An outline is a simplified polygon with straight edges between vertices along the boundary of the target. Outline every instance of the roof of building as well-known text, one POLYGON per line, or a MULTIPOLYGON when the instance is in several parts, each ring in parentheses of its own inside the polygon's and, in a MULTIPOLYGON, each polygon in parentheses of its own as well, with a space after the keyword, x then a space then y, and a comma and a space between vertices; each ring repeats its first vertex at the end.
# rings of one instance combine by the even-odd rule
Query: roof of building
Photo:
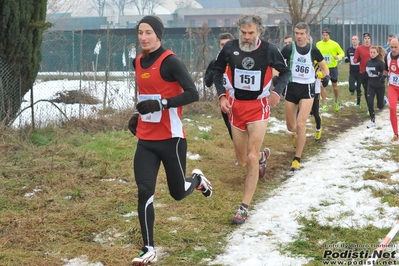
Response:
POLYGON ((233 8, 237 8, 241 7, 240 2, 239 0, 216 0, 218 1, 212 0, 198 0, 195 2, 197 2, 204 8, 226 8, 228 7, 233 8))

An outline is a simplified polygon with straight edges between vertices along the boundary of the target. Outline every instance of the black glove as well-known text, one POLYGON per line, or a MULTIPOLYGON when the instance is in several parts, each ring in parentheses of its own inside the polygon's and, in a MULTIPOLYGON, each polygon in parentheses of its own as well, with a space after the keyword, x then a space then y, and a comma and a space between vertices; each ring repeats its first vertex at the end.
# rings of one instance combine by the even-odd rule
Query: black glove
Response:
POLYGON ((345 57, 344 61, 345 63, 349 63, 350 61, 351 60, 347 57, 345 57))
POLYGON ((326 75, 322 80, 321 79, 323 87, 327 87, 331 78, 330 75, 326 75))
POLYGON ((138 120, 139 114, 134 114, 130 119, 128 125, 129 130, 130 130, 133 135, 136 135, 137 124, 138 120))
POLYGON ((387 76, 382 75, 380 78, 380 82, 383 83, 384 83, 387 77, 387 76))
POLYGON ((205 84, 207 87, 211 87, 212 86, 214 81, 213 73, 211 70, 210 72, 205 74, 205 79, 204 77, 205 83, 205 84))
POLYGON ((157 100, 146 100, 138 103, 136 108, 140 114, 144 114, 156 112, 161 110, 160 106, 160 102, 157 100))
POLYGON ((273 76, 272 81, 273 86, 276 87, 276 86, 279 81, 279 76, 273 76))

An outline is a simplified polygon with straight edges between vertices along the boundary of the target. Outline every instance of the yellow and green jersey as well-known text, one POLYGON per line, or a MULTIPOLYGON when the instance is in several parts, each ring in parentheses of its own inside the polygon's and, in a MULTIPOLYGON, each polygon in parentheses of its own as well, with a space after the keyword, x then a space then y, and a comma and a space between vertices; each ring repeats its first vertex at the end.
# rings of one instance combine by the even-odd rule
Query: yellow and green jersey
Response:
POLYGON ((333 57, 337 55, 339 59, 342 59, 345 55, 344 51, 342 49, 338 43, 330 39, 331 40, 325 41, 322 40, 316 43, 316 46, 320 51, 324 58, 329 68, 333 68, 337 66, 338 65, 338 61, 333 57))

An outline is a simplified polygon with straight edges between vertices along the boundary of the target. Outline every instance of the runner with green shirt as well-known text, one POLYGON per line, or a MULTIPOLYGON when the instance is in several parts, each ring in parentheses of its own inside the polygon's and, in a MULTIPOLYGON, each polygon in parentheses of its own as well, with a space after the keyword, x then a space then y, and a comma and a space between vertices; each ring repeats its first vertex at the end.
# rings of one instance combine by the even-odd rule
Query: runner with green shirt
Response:
MULTIPOLYGON (((339 111, 339 105, 338 98, 339 92, 337 83, 338 79, 338 70, 337 66, 338 64, 338 60, 342 59, 345 55, 345 53, 338 43, 330 39, 331 32, 328 28, 324 28, 322 32, 323 39, 316 43, 316 47, 320 50, 328 67, 330 71, 331 80, 334 94, 334 105, 335 111, 339 111)), ((322 86, 321 94, 323 103, 322 110, 327 112, 328 108, 326 98, 326 89, 322 86)))

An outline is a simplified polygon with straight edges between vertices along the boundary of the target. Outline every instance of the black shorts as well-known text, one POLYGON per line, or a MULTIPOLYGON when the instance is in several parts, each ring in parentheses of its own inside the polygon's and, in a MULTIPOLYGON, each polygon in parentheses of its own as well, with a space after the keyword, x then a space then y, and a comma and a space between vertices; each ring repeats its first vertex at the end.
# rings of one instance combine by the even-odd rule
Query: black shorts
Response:
POLYGON ((329 69, 331 80, 332 83, 336 83, 338 80, 338 68, 336 67, 332 68, 329 68, 329 69))
POLYGON ((295 104, 299 104, 300 100, 305 99, 309 99, 314 98, 315 91, 314 86, 314 84, 307 84, 293 83, 289 82, 287 86, 285 94, 285 100, 286 100, 295 104))

